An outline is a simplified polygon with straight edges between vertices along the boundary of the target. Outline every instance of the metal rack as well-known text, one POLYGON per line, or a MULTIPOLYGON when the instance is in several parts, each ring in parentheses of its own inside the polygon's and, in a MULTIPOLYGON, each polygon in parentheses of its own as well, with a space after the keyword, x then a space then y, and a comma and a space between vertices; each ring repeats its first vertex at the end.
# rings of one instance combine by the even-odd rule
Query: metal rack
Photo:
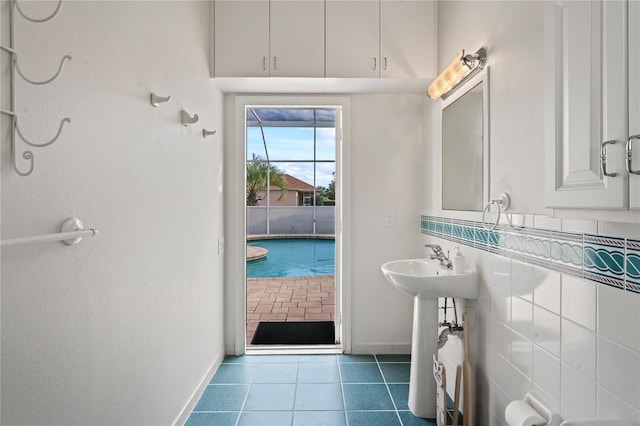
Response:
POLYGON ((23 134, 20 128, 17 111, 16 92, 16 74, 29 83, 35 85, 45 85, 54 81, 61 73, 64 67, 65 62, 73 59, 68 55, 64 55, 60 61, 58 68, 54 75, 47 79, 40 81, 33 80, 24 74, 19 65, 18 58, 18 54, 14 48, 15 44, 15 38, 14 19, 17 11, 24 19, 34 23, 41 23, 46 22, 54 18, 60 11, 62 4, 62 0, 59 0, 55 9, 50 15, 44 18, 34 18, 29 16, 23 12, 19 5, 18 0, 12 0, 10 5, 9 22, 9 46, 0 45, 0 49, 10 55, 11 66, 10 67, 11 92, 9 109, 0 109, 0 113, 10 116, 11 124, 11 149, 12 165, 17 174, 21 176, 28 176, 33 172, 34 166, 34 155, 32 150, 24 150, 21 154, 21 158, 29 162, 29 168, 25 171, 21 171, 18 165, 18 150, 16 146, 16 134, 26 145, 37 148, 44 147, 52 144, 60 137, 64 124, 72 122, 68 116, 62 119, 59 125, 57 133, 49 141, 37 143, 27 139, 23 134))

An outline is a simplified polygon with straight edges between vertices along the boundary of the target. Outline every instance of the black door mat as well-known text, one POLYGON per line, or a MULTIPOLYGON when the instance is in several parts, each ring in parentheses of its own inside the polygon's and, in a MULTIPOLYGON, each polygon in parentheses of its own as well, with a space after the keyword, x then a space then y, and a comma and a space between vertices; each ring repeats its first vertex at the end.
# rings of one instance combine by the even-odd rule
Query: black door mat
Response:
POLYGON ((324 321, 320 322, 260 322, 251 341, 251 345, 302 345, 331 344, 335 344, 335 329, 334 322, 330 321, 324 321))

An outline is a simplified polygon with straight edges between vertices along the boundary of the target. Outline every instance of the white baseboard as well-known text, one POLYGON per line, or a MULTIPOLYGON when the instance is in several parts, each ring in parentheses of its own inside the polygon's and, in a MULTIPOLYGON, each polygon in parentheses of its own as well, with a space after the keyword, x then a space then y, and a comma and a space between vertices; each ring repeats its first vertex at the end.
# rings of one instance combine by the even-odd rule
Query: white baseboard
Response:
POLYGON ((351 353, 355 355, 360 354, 411 354, 411 343, 403 344, 387 344, 379 343, 381 344, 358 343, 352 342, 351 353))
POLYGON ((210 367, 201 381, 190 397, 173 424, 175 426, 181 426, 185 424, 198 401, 206 389, 211 380, 211 379, 221 364, 225 356, 224 352, 220 352, 215 358, 210 367))

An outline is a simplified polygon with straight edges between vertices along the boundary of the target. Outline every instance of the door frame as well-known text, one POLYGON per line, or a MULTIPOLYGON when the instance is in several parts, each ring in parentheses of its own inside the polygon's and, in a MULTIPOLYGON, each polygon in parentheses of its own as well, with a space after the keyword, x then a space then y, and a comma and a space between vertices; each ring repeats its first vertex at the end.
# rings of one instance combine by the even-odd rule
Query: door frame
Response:
POLYGON ((341 138, 336 138, 336 221, 335 225, 336 251, 336 316, 335 321, 341 349, 343 353, 351 353, 351 304, 350 271, 351 257, 350 246, 351 211, 350 204, 350 98, 345 96, 299 95, 227 95, 225 106, 225 143, 224 150, 225 234, 225 310, 224 314, 225 332, 225 349, 227 354, 241 355, 246 352, 246 201, 245 195, 246 186, 246 143, 245 112, 247 106, 275 106, 279 107, 300 106, 337 107, 342 109, 341 138))

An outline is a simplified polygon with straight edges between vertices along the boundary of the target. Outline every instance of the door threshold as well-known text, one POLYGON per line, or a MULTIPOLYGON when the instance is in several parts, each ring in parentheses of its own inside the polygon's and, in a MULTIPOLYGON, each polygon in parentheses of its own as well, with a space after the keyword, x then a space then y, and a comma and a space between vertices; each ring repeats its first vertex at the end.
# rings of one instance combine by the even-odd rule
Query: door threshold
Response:
POLYGON ((334 345, 267 345, 257 345, 247 346, 245 352, 246 355, 313 355, 336 354, 341 354, 344 352, 340 344, 334 345))

